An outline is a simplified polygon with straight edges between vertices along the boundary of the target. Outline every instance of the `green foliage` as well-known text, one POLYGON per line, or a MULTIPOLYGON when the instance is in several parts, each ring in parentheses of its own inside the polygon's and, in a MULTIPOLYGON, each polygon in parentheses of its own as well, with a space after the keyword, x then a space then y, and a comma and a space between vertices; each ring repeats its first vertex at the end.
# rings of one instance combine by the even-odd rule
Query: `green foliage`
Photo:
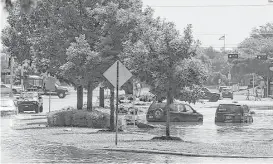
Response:
POLYGON ((67 108, 62 110, 56 111, 49 113, 47 117, 49 127, 50 126, 68 126, 81 127, 100 128, 108 128, 109 126, 109 115, 98 111, 94 110, 91 112, 84 110, 79 110, 73 108, 73 107, 69 107, 67 108))
POLYGON ((151 86, 151 92, 156 95, 160 100, 160 97, 166 97, 170 88, 173 96, 178 95, 176 92, 180 92, 186 86, 190 87, 194 85, 200 85, 206 78, 207 69, 199 60, 192 58, 196 52, 196 48, 191 33, 191 28, 190 24, 185 30, 183 36, 180 35, 173 23, 157 20, 153 20, 148 24, 144 21, 140 27, 144 28, 143 33, 138 41, 136 42, 129 41, 125 42, 125 46, 124 52, 121 57, 127 66, 137 77, 151 86))
POLYGON ((271 77, 273 72, 269 72, 268 68, 270 64, 270 60, 263 61, 261 60, 257 60, 256 57, 258 55, 268 55, 268 58, 273 58, 273 23, 268 23, 264 25, 253 29, 250 36, 240 43, 239 49, 240 56, 244 58, 243 59, 235 61, 234 64, 235 64, 232 69, 232 72, 239 77, 242 77, 242 75, 247 74, 254 73, 264 78, 265 80, 267 76, 271 77))

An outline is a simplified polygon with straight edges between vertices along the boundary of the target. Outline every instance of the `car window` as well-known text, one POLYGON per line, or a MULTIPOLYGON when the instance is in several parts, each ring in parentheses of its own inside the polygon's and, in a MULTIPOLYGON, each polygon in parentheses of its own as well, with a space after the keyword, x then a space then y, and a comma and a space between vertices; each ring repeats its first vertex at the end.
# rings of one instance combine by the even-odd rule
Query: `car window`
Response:
POLYGON ((193 113, 193 109, 188 105, 184 105, 184 112, 189 113, 193 113))
POLYGON ((170 111, 177 112, 178 111, 177 104, 171 104, 170 107, 170 111))
POLYGON ((176 104, 177 111, 182 112, 184 111, 184 105, 182 104, 176 104))

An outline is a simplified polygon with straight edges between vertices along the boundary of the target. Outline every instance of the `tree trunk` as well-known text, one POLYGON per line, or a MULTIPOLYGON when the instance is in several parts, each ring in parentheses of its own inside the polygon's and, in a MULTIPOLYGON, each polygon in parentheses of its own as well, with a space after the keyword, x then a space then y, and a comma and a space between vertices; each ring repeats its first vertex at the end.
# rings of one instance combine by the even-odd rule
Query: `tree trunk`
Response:
POLYGON ((114 131, 115 127, 114 120, 114 114, 115 110, 114 103, 114 96, 115 98, 114 93, 114 88, 113 86, 110 90, 110 130, 113 131, 114 131))
POLYGON ((100 107, 104 107, 104 88, 102 87, 100 87, 99 96, 99 105, 100 107))
POLYGON ((92 100, 93 92, 93 88, 91 84, 92 83, 88 83, 88 87, 87 90, 88 88, 87 101, 87 111, 92 111, 92 100))
POLYGON ((82 87, 81 85, 77 87, 77 109, 80 110, 83 108, 83 85, 82 87))
POLYGON ((169 129, 170 125, 170 111, 171 97, 171 88, 169 87, 167 95, 167 99, 166 110, 166 115, 167 113, 166 118, 166 137, 170 137, 170 127, 169 129))

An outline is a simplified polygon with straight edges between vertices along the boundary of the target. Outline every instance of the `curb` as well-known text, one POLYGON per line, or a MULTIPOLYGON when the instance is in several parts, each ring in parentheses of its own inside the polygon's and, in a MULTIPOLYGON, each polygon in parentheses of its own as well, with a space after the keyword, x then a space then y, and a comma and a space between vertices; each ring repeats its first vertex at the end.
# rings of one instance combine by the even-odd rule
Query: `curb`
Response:
POLYGON ((132 149, 122 148, 105 148, 101 149, 98 150, 114 151, 125 152, 139 153, 156 154, 177 155, 182 156, 199 157, 206 157, 223 158, 256 158, 273 158, 273 156, 249 156, 231 155, 219 155, 201 154, 193 154, 189 153, 173 152, 167 151, 149 150, 132 149))

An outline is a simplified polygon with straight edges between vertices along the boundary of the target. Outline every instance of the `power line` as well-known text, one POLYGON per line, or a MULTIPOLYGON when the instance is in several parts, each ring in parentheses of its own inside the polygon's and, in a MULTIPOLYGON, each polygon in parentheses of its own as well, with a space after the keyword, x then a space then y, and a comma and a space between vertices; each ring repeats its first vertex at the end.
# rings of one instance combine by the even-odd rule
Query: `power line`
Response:
POLYGON ((175 6, 169 6, 165 5, 159 6, 149 6, 151 7, 166 8, 203 8, 218 7, 266 7, 273 6, 273 5, 267 4, 263 5, 187 5, 183 6, 179 5, 175 6))

